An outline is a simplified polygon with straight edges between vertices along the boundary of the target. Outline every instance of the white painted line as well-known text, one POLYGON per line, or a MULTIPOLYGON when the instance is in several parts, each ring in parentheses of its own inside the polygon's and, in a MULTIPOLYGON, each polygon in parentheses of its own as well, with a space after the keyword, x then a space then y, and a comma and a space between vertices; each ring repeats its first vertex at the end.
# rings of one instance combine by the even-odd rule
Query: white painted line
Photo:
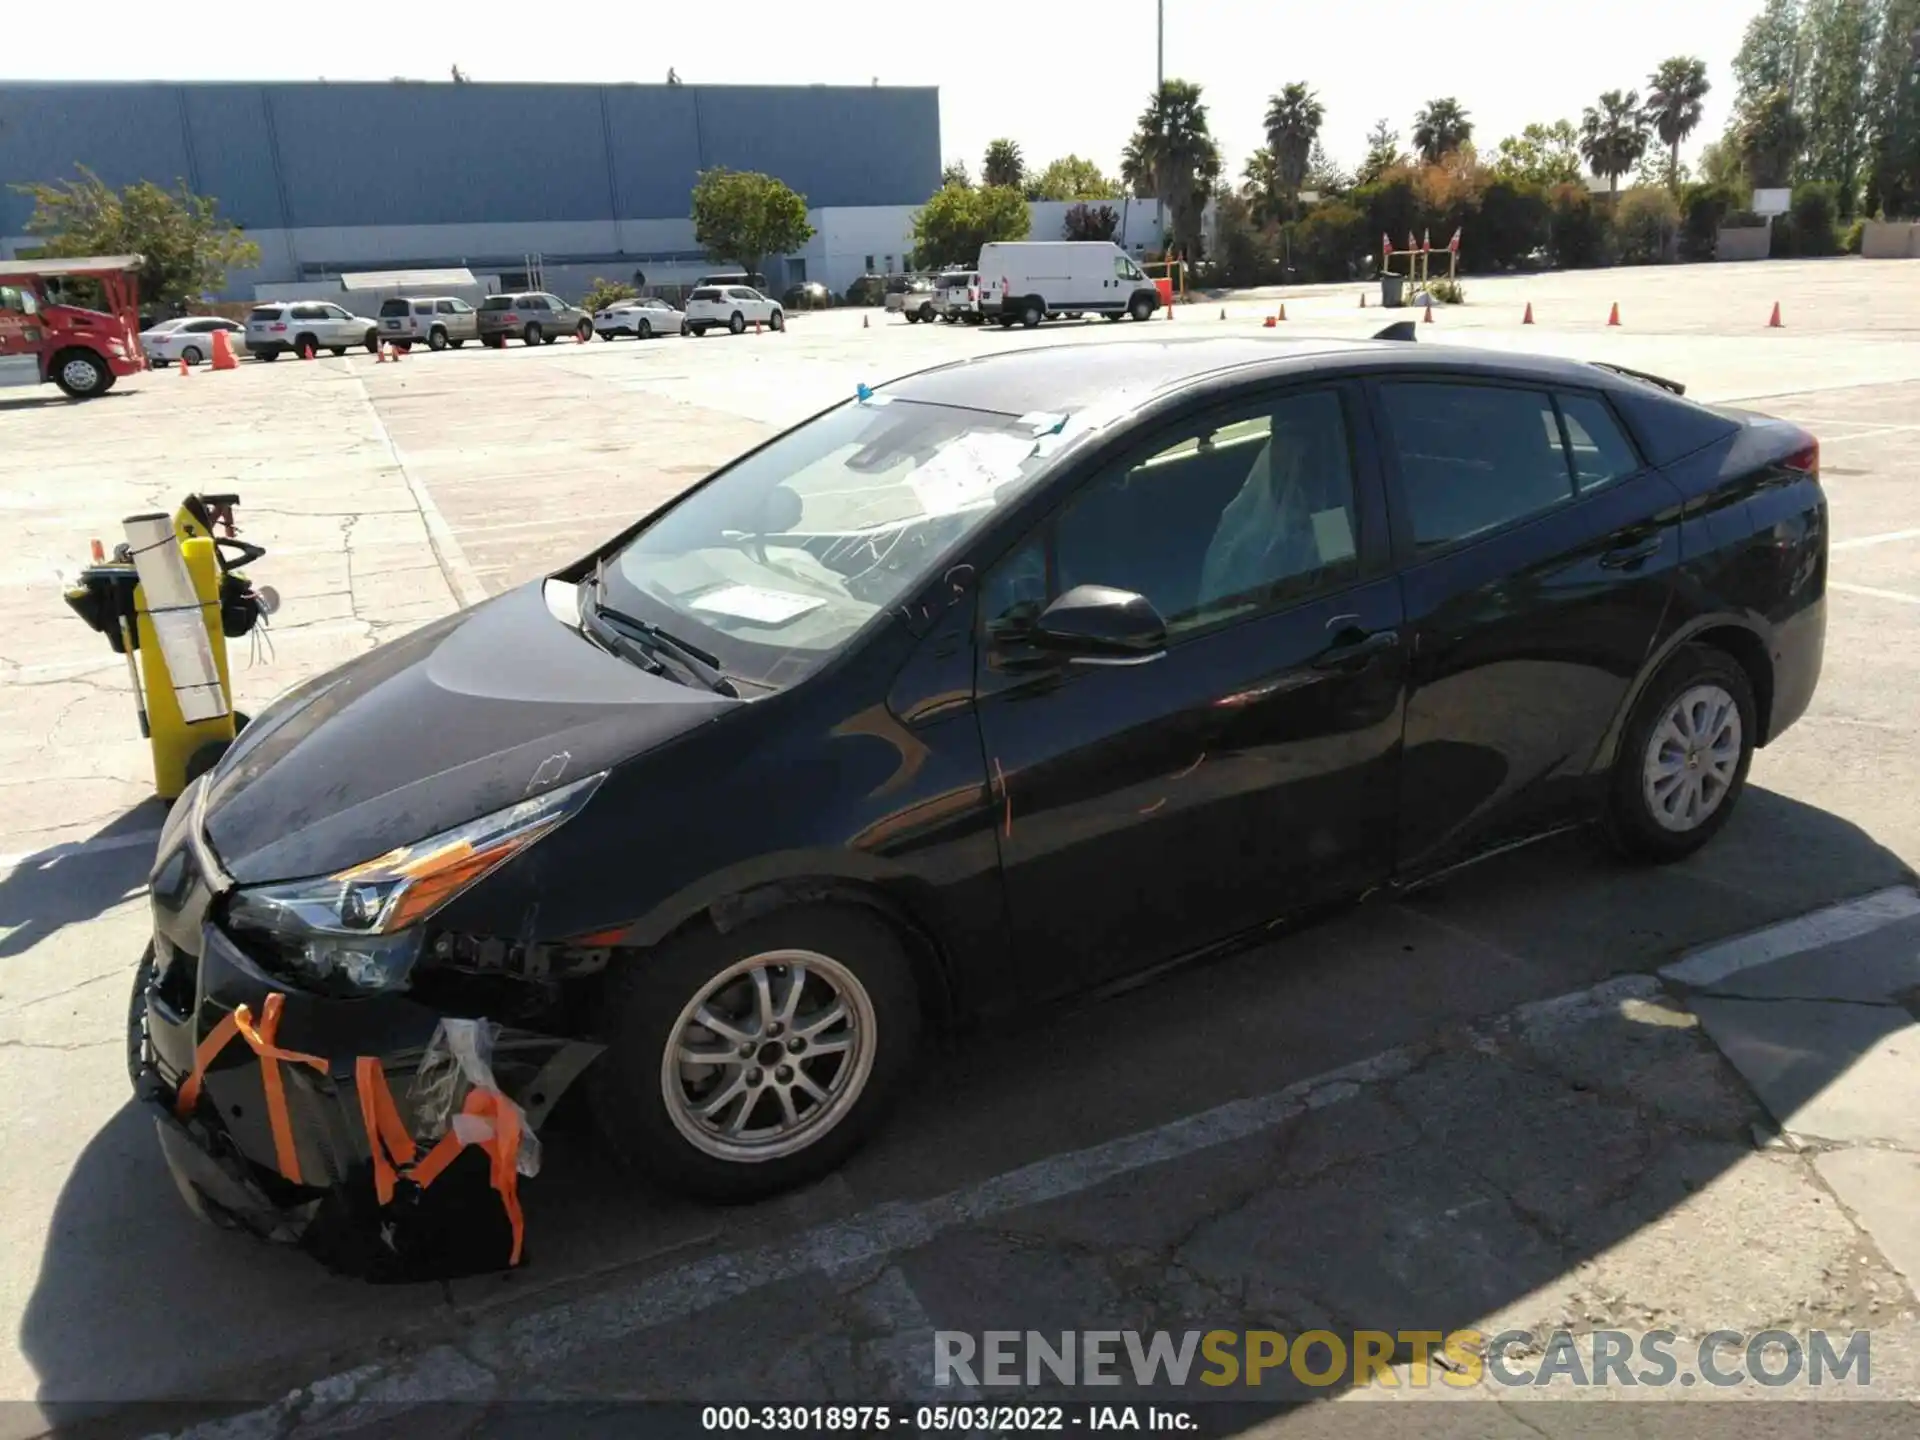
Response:
POLYGON ((1660 972, 1664 979, 1694 987, 1706 987, 1744 970, 1864 935, 1892 924, 1920 916, 1920 893, 1910 886, 1896 886, 1839 904, 1689 953, 1660 972))
POLYGON ((154 848, 161 834, 160 830, 154 829, 53 845, 38 851, 0 855, 0 875, 21 869, 46 869, 63 861, 85 855, 141 847, 154 848))
POLYGON ((392 438, 362 376, 355 370, 353 375, 380 438, 406 482, 427 529, 431 547, 450 588, 462 606, 475 605, 488 598, 488 593, 472 570, 452 529, 429 492, 411 471, 396 443, 392 438))
POLYGON ((1832 542, 1829 548, 1834 551, 1859 549, 1920 538, 1920 528, 1911 528, 1891 532, 1887 532, 1844 540, 1832 542))
POLYGON ((1901 591, 1852 584, 1828 580, 1829 588, 1846 593, 1866 597, 1913 605, 1920 605, 1920 595, 1901 591))

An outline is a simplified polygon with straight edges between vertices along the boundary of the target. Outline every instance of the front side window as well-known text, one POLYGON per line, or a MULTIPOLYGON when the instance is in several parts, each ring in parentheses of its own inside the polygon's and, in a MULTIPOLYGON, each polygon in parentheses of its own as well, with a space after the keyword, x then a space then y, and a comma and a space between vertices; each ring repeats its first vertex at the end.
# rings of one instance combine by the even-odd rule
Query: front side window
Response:
POLYGON ((1038 475, 1046 463, 1032 425, 987 412, 886 399, 842 405, 750 455, 675 505, 613 558, 606 602, 695 640, 721 658, 729 672, 760 683, 782 684, 805 672, 935 571, 945 556, 1038 475))
POLYGON ((468 314, 473 313, 473 307, 458 298, 442 301, 443 313, 460 314, 468 314))
POLYGON ((1552 398, 1547 392, 1501 386, 1412 381, 1383 383, 1381 392, 1397 456, 1404 498, 1415 544, 1426 550, 1462 542, 1571 502, 1573 483, 1552 398))
POLYGON ((1133 262, 1123 255, 1115 255, 1114 260, 1114 269, 1117 277, 1126 280, 1140 280, 1145 278, 1143 274, 1133 262))
POLYGON ((1338 391, 1300 391, 1175 426, 1147 453, 1092 481, 1029 543, 1001 562, 983 585, 981 612, 990 633, 1016 629, 1049 601, 1082 584, 1097 584, 1139 593, 1154 605, 1174 637, 1271 609, 1358 578, 1358 519, 1346 413, 1338 391))
POLYGON ((23 292, 17 287, 0 285, 0 312, 13 313, 22 313, 24 309, 23 303, 23 292))
POLYGON ((327 318, 337 320, 349 320, 353 318, 351 314, 337 305, 328 304, 321 307, 323 315, 327 318))

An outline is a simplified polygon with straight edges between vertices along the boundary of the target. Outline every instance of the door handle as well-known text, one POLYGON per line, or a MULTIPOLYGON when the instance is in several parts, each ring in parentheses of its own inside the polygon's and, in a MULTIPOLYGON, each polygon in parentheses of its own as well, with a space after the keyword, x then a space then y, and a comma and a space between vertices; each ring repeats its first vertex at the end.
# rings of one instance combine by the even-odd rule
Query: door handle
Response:
POLYGON ((1359 669, 1376 657, 1399 646, 1399 634, 1397 630, 1387 629, 1371 632, 1347 642, 1330 646, 1311 661, 1313 668, 1325 670, 1359 669))
POLYGON ((1599 563, 1603 568, 1618 569, 1636 568, 1659 551, 1663 540, 1658 534, 1636 543, 1607 551, 1601 557, 1599 563))

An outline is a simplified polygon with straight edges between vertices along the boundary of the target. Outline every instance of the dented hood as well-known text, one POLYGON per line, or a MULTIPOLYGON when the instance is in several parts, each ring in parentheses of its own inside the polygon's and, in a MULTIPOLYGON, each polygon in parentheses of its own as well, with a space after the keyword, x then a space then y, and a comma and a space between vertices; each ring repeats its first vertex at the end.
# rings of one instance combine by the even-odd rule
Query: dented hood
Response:
POLYGON ((634 756, 742 703, 651 674, 598 648, 548 611, 537 582, 413 632, 285 694, 247 727, 212 776, 205 810, 207 838, 227 871, 242 885, 305 877, 353 865, 634 756))

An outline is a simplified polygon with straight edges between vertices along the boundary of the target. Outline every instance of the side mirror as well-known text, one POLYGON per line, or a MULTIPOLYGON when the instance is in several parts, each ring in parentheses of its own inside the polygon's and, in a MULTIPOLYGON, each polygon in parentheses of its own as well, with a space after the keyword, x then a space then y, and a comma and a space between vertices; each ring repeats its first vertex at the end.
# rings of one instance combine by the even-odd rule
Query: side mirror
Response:
POLYGON ((1148 658, 1163 650, 1167 641, 1164 621, 1149 601, 1138 593, 1092 584, 1078 586, 1062 594, 1037 617, 1030 633, 1031 642, 1043 650, 1090 658, 1148 658))

